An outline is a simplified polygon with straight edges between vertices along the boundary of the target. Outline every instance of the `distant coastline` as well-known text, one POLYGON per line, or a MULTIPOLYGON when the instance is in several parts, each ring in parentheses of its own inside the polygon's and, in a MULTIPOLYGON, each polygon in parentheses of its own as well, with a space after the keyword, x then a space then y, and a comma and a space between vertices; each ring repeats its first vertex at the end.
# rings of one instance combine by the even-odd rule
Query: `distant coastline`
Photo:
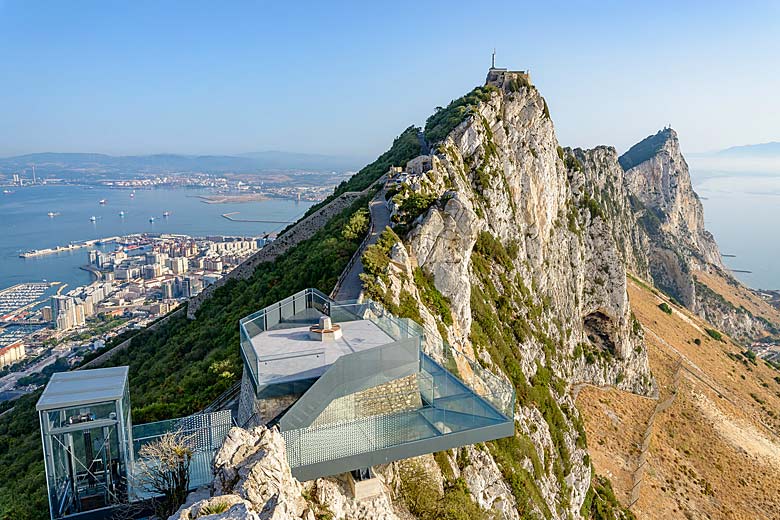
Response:
POLYGON ((202 202, 208 204, 222 204, 237 203, 258 202, 270 199, 266 195, 259 193, 249 193, 251 194, 229 195, 196 195, 195 198, 201 199, 202 202))

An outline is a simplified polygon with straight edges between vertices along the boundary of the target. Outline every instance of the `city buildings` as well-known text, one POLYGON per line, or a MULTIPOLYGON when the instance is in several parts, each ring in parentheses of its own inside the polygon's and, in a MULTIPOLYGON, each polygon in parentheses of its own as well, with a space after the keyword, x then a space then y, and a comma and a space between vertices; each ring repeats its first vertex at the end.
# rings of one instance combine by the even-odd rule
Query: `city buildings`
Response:
POLYGON ((24 344, 20 342, 18 342, 4 347, 0 347, 0 369, 13 364, 25 358, 26 354, 26 350, 24 344))

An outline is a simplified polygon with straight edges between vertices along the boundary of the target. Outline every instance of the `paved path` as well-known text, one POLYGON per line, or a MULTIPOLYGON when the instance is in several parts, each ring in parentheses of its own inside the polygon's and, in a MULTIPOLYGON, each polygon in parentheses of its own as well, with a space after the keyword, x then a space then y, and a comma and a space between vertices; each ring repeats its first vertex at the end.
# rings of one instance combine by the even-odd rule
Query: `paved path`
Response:
POLYGON ((371 234, 368 240, 364 243, 364 247, 358 251, 358 258, 352 265, 337 292, 334 299, 337 301, 357 299, 362 289, 362 284, 359 275, 363 272, 362 255, 365 247, 376 243, 379 236, 390 223, 390 212, 385 202, 385 191, 381 190, 369 203, 369 209, 372 221, 371 234))

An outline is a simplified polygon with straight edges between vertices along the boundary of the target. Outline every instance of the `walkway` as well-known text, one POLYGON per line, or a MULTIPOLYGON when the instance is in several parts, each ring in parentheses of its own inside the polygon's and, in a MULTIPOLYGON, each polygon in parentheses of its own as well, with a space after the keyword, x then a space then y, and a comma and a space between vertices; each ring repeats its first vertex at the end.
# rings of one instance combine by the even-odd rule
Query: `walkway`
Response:
POLYGON ((342 473, 362 467, 368 467, 435 452, 510 436, 514 435, 514 421, 428 356, 422 353, 421 364, 422 374, 433 383, 429 395, 421 395, 423 406, 417 409, 385 414, 365 416, 337 422, 281 431, 287 445, 287 457, 294 477, 301 481, 313 480, 320 477, 342 473))
POLYGON ((379 236, 390 223, 390 212, 385 201, 385 191, 381 190, 369 203, 369 209, 371 217, 371 224, 368 239, 363 242, 355 254, 356 256, 351 263, 345 276, 339 280, 340 283, 332 296, 334 300, 339 301, 353 300, 358 298, 362 289, 362 283, 359 275, 363 272, 362 255, 365 250, 365 248, 376 243, 379 236))

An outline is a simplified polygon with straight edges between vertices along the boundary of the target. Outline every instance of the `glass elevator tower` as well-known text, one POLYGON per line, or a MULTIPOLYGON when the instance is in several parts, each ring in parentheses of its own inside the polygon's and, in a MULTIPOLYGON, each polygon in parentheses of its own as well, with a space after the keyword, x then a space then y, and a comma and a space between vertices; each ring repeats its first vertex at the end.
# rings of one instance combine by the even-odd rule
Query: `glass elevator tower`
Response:
POLYGON ((129 473, 132 466, 132 437, 127 366, 92 370, 58 373, 54 374, 36 405, 40 421, 51 518, 56 519, 86 511, 104 508, 126 501, 129 473))

